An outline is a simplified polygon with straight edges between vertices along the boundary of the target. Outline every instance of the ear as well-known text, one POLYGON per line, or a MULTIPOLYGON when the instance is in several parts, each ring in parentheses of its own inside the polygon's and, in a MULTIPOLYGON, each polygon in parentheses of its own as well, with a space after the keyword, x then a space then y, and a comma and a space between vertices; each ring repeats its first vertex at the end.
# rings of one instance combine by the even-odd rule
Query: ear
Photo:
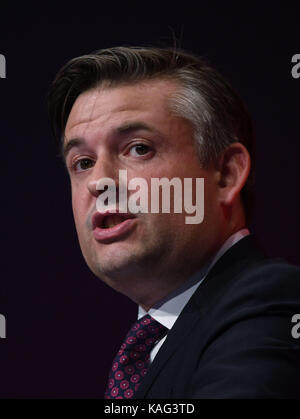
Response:
POLYGON ((222 206, 229 207, 235 203, 239 196, 241 190, 246 182, 250 171, 251 163, 249 152, 243 144, 237 142, 229 145, 222 154, 218 163, 218 177, 219 199, 222 206))

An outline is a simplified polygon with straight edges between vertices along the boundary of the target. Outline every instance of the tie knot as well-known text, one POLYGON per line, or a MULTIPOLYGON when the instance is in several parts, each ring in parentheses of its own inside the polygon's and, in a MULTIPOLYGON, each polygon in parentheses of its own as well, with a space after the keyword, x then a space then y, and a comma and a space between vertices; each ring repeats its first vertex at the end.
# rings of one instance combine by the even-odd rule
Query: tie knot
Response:
POLYGON ((139 349, 139 344, 141 350, 145 350, 149 351, 155 344, 166 332, 167 328, 147 314, 140 319, 134 323, 125 339, 127 349, 131 349, 134 345, 138 351, 139 349))

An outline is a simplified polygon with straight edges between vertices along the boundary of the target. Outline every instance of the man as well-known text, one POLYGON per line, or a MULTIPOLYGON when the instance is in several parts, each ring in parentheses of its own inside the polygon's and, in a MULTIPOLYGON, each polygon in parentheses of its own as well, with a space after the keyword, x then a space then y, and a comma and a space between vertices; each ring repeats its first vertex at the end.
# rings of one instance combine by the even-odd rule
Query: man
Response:
MULTIPOLYGON (((73 212, 82 253, 90 269, 107 284, 139 304, 138 320, 131 329, 113 362, 105 398, 272 398, 299 397, 300 342, 292 336, 292 316, 300 310, 300 269, 280 261, 267 259, 257 246, 248 229, 253 203, 254 144, 251 120, 241 100, 220 74, 194 55, 169 49, 116 47, 73 59, 62 68, 53 83, 49 96, 49 111, 54 131, 62 138, 63 155, 71 179, 73 212), (136 192, 132 187, 124 192, 120 172, 129 183, 141 179, 149 188, 140 193, 139 200, 151 199, 150 184, 154 178, 178 179, 184 187, 186 179, 204 179, 204 218, 199 223, 186 223, 186 211, 175 211, 178 199, 172 191, 170 212, 153 211, 135 203, 140 212, 124 208, 120 193, 115 206, 108 202, 107 210, 99 208, 99 198, 109 191, 100 185, 101 181, 109 179, 116 183, 115 192, 122 190, 127 204, 136 192)), ((195 197, 199 187, 198 183, 184 196, 195 197)))

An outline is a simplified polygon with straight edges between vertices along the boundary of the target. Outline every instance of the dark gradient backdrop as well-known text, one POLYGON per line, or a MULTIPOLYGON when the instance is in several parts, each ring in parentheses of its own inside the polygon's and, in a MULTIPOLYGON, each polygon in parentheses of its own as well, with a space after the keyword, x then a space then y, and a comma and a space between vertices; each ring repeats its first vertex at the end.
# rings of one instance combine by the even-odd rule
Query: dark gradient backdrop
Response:
POLYGON ((103 284, 90 272, 82 258, 74 228, 70 200, 70 187, 66 172, 57 155, 58 150, 51 136, 46 110, 45 99, 49 85, 59 68, 69 59, 100 48, 121 45, 173 45, 173 32, 181 42, 181 47, 204 56, 230 80, 245 101, 253 117, 257 135, 257 206, 252 231, 256 233, 271 255, 282 257, 300 266, 299 245, 300 227, 299 172, 299 118, 300 80, 291 77, 291 57, 300 52, 299 22, 300 6, 288 6, 288 2, 268 3, 260 2, 237 6, 237 2, 183 2, 179 7, 174 3, 126 2, 127 6, 114 2, 109 6, 99 2, 49 3, 37 6, 27 2, 20 6, 0 5, 0 53, 5 55, 7 62, 7 79, 0 79, 1 125, 1 288, 0 311, 7 318, 7 339, 0 339, 1 360, 0 373, 1 397, 102 397, 106 378, 111 361, 136 313, 135 305, 103 284))

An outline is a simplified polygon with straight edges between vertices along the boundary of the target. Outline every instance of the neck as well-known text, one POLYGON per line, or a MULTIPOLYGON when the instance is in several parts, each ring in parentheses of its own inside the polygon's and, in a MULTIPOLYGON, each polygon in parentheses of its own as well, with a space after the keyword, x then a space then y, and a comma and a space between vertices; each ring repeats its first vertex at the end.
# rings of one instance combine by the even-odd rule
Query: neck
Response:
POLYGON ((228 233, 223 240, 221 245, 216 248, 215 250, 206 261, 206 263, 196 269, 197 275, 193 275, 175 283, 174 280, 172 283, 173 287, 168 289, 164 295, 160 294, 155 298, 149 299, 149 296, 154 297, 155 295, 155 290, 151 293, 144 296, 144 298, 140 295, 136 302, 147 312, 152 308, 159 306, 177 294, 184 292, 184 290, 189 288, 199 281, 200 278, 205 276, 208 270, 210 270, 212 267, 228 248, 232 246, 233 243, 228 242, 228 246, 224 243, 236 233, 246 227, 242 223, 235 228, 233 232, 228 233))

